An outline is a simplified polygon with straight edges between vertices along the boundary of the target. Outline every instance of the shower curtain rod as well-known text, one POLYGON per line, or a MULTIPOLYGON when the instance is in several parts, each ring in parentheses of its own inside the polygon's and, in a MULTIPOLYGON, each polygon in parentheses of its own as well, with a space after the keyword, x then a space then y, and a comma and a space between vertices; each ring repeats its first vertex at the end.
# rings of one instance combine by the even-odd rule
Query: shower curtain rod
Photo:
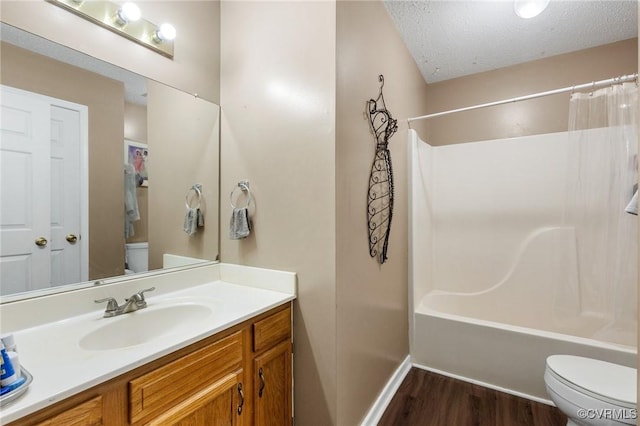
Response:
POLYGON ((590 88, 592 90, 613 84, 635 81, 638 79, 638 73, 629 75, 625 75, 618 77, 562 88, 549 91, 541 92, 524 96, 507 99, 466 107, 410 118, 406 119, 411 129, 411 122, 419 120, 432 118, 445 115, 499 105, 527 100, 563 93, 590 88))

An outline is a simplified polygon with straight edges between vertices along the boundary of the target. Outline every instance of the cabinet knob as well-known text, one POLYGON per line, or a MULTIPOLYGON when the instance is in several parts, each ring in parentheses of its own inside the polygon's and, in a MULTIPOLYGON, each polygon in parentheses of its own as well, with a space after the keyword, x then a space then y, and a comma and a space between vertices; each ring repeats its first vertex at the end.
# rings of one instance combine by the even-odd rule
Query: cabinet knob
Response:
POLYGON ((44 247, 46 246, 48 242, 46 238, 42 237, 40 237, 35 240, 35 244, 40 247, 44 247))
POLYGON ((78 239, 78 237, 77 236, 73 234, 70 234, 65 237, 68 242, 71 243, 76 243, 78 239))

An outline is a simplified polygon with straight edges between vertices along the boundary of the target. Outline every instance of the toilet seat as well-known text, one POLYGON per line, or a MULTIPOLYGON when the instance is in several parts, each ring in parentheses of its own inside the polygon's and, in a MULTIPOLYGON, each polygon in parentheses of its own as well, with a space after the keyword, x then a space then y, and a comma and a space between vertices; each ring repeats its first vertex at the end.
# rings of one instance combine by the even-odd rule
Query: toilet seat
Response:
POLYGON ((637 373, 636 369, 607 362, 583 357, 566 355, 554 355, 547 358, 547 371, 555 378, 567 386, 601 401, 623 408, 636 409, 636 401, 637 373))

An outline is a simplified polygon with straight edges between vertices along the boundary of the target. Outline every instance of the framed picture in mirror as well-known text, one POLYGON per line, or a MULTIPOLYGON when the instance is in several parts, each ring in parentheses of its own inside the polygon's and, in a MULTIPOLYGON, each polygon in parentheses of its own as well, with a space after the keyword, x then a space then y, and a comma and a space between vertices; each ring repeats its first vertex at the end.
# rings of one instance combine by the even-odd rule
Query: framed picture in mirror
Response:
POLYGON ((148 154, 149 152, 147 144, 129 140, 124 140, 124 158, 125 164, 131 165, 135 171, 136 179, 136 186, 148 187, 149 179, 147 165, 148 167, 148 154))

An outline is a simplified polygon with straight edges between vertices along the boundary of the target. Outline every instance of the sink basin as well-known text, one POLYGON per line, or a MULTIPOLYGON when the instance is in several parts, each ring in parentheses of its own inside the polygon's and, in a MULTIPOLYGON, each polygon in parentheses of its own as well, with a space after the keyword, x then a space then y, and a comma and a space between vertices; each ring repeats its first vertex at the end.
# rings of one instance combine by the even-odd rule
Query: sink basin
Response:
POLYGON ((119 349, 143 344, 169 334, 189 329, 191 325, 199 323, 212 315, 213 311, 211 307, 195 303, 182 303, 157 307, 149 307, 112 318, 106 318, 102 319, 105 323, 82 337, 78 343, 81 348, 87 350, 104 350, 119 349))

